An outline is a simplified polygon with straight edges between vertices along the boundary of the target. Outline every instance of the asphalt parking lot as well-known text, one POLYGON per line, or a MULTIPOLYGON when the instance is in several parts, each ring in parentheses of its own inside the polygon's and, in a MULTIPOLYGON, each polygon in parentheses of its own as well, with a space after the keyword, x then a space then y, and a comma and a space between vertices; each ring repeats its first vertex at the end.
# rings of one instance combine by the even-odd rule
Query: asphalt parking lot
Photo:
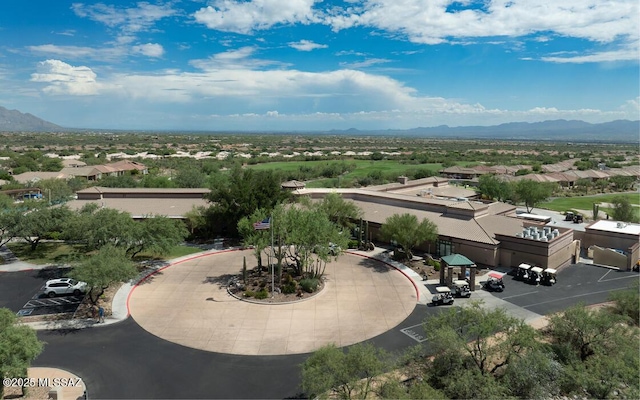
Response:
POLYGON ((76 310, 83 297, 71 296, 59 296, 52 298, 46 298, 40 289, 47 280, 64 277, 68 274, 69 268, 46 268, 46 269, 15 272, 4 272, 0 273, 0 307, 6 307, 20 316, 54 314, 72 312, 76 310))
POLYGON ((628 288, 633 282, 638 280, 640 275, 636 272, 621 271, 585 264, 574 264, 561 270, 558 274, 556 284, 552 286, 534 285, 513 279, 513 275, 505 275, 503 279, 505 286, 504 292, 491 292, 494 296, 530 311, 543 315, 552 314, 579 303, 583 303, 588 305, 606 302, 611 292, 628 288))

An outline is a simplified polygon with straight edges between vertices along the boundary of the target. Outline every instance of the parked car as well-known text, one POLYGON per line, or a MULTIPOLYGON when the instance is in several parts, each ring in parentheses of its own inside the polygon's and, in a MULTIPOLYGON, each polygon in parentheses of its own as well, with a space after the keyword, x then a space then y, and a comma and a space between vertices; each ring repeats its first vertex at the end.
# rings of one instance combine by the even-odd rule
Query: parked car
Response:
POLYGON ((455 280, 453 281, 452 290, 454 296, 461 297, 465 297, 469 298, 471 295, 469 284, 466 280, 455 280))
POLYGON ((58 279, 48 280, 45 284, 41 289, 44 294, 49 297, 54 297, 58 295, 73 295, 78 296, 85 293, 87 285, 85 282, 79 281, 69 278, 60 278, 58 279))
POLYGON ((432 299, 432 304, 438 306, 436 305, 454 304, 454 299, 451 292, 450 288, 445 286, 436 287, 436 292, 432 299))

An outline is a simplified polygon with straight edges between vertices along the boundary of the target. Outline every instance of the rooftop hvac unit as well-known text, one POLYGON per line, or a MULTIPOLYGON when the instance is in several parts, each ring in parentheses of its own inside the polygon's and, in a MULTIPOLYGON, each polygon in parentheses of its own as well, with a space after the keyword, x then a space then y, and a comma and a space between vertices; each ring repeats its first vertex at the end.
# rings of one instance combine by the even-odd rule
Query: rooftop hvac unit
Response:
POLYGON ((543 242, 547 242, 550 240, 546 237, 544 236, 540 238, 540 241, 543 242))
POLYGON ((520 238, 523 237, 523 233, 518 232, 518 233, 515 234, 515 236, 520 238))

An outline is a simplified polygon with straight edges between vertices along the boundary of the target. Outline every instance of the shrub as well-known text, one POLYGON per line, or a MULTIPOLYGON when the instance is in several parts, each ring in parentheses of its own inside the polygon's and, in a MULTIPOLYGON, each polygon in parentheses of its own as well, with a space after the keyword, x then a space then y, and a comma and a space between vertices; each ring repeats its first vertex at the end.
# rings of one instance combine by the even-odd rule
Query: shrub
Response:
POLYGON ((269 293, 264 289, 263 289, 256 293, 255 293, 254 297, 257 299, 265 299, 269 297, 269 293))
POLYGON ((257 293, 250 290, 248 290, 244 292, 244 296, 247 297, 254 297, 256 294, 257 293))
POLYGON ((433 261, 433 266, 435 270, 435 271, 439 271, 441 267, 441 263, 438 261, 433 261))
POLYGON ((348 248, 351 249, 357 249, 358 247, 358 241, 356 240, 350 240, 348 243, 348 248))
POLYGON ((285 294, 291 294, 295 293, 297 288, 297 284, 295 282, 291 282, 286 284, 282 287, 282 292, 285 294))
POLYGON ((314 292, 317 288, 319 284, 319 280, 316 278, 305 278, 300 281, 300 286, 305 292, 310 293, 314 292))

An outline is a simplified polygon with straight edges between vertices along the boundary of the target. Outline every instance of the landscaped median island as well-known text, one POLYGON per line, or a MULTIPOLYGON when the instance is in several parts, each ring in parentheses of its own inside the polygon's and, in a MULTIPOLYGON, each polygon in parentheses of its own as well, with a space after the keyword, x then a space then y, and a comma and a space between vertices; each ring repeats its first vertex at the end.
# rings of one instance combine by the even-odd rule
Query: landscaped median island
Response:
POLYGON ((269 304, 294 302, 313 297, 320 293, 325 287, 325 277, 315 277, 295 276, 295 268, 287 268, 287 271, 281 274, 277 273, 275 266, 271 272, 267 267, 256 267, 248 271, 243 269, 242 275, 232 276, 229 281, 228 292, 233 296, 239 299, 259 303, 265 303, 269 304), (274 283, 277 281, 275 288, 271 291, 272 273, 274 283))

